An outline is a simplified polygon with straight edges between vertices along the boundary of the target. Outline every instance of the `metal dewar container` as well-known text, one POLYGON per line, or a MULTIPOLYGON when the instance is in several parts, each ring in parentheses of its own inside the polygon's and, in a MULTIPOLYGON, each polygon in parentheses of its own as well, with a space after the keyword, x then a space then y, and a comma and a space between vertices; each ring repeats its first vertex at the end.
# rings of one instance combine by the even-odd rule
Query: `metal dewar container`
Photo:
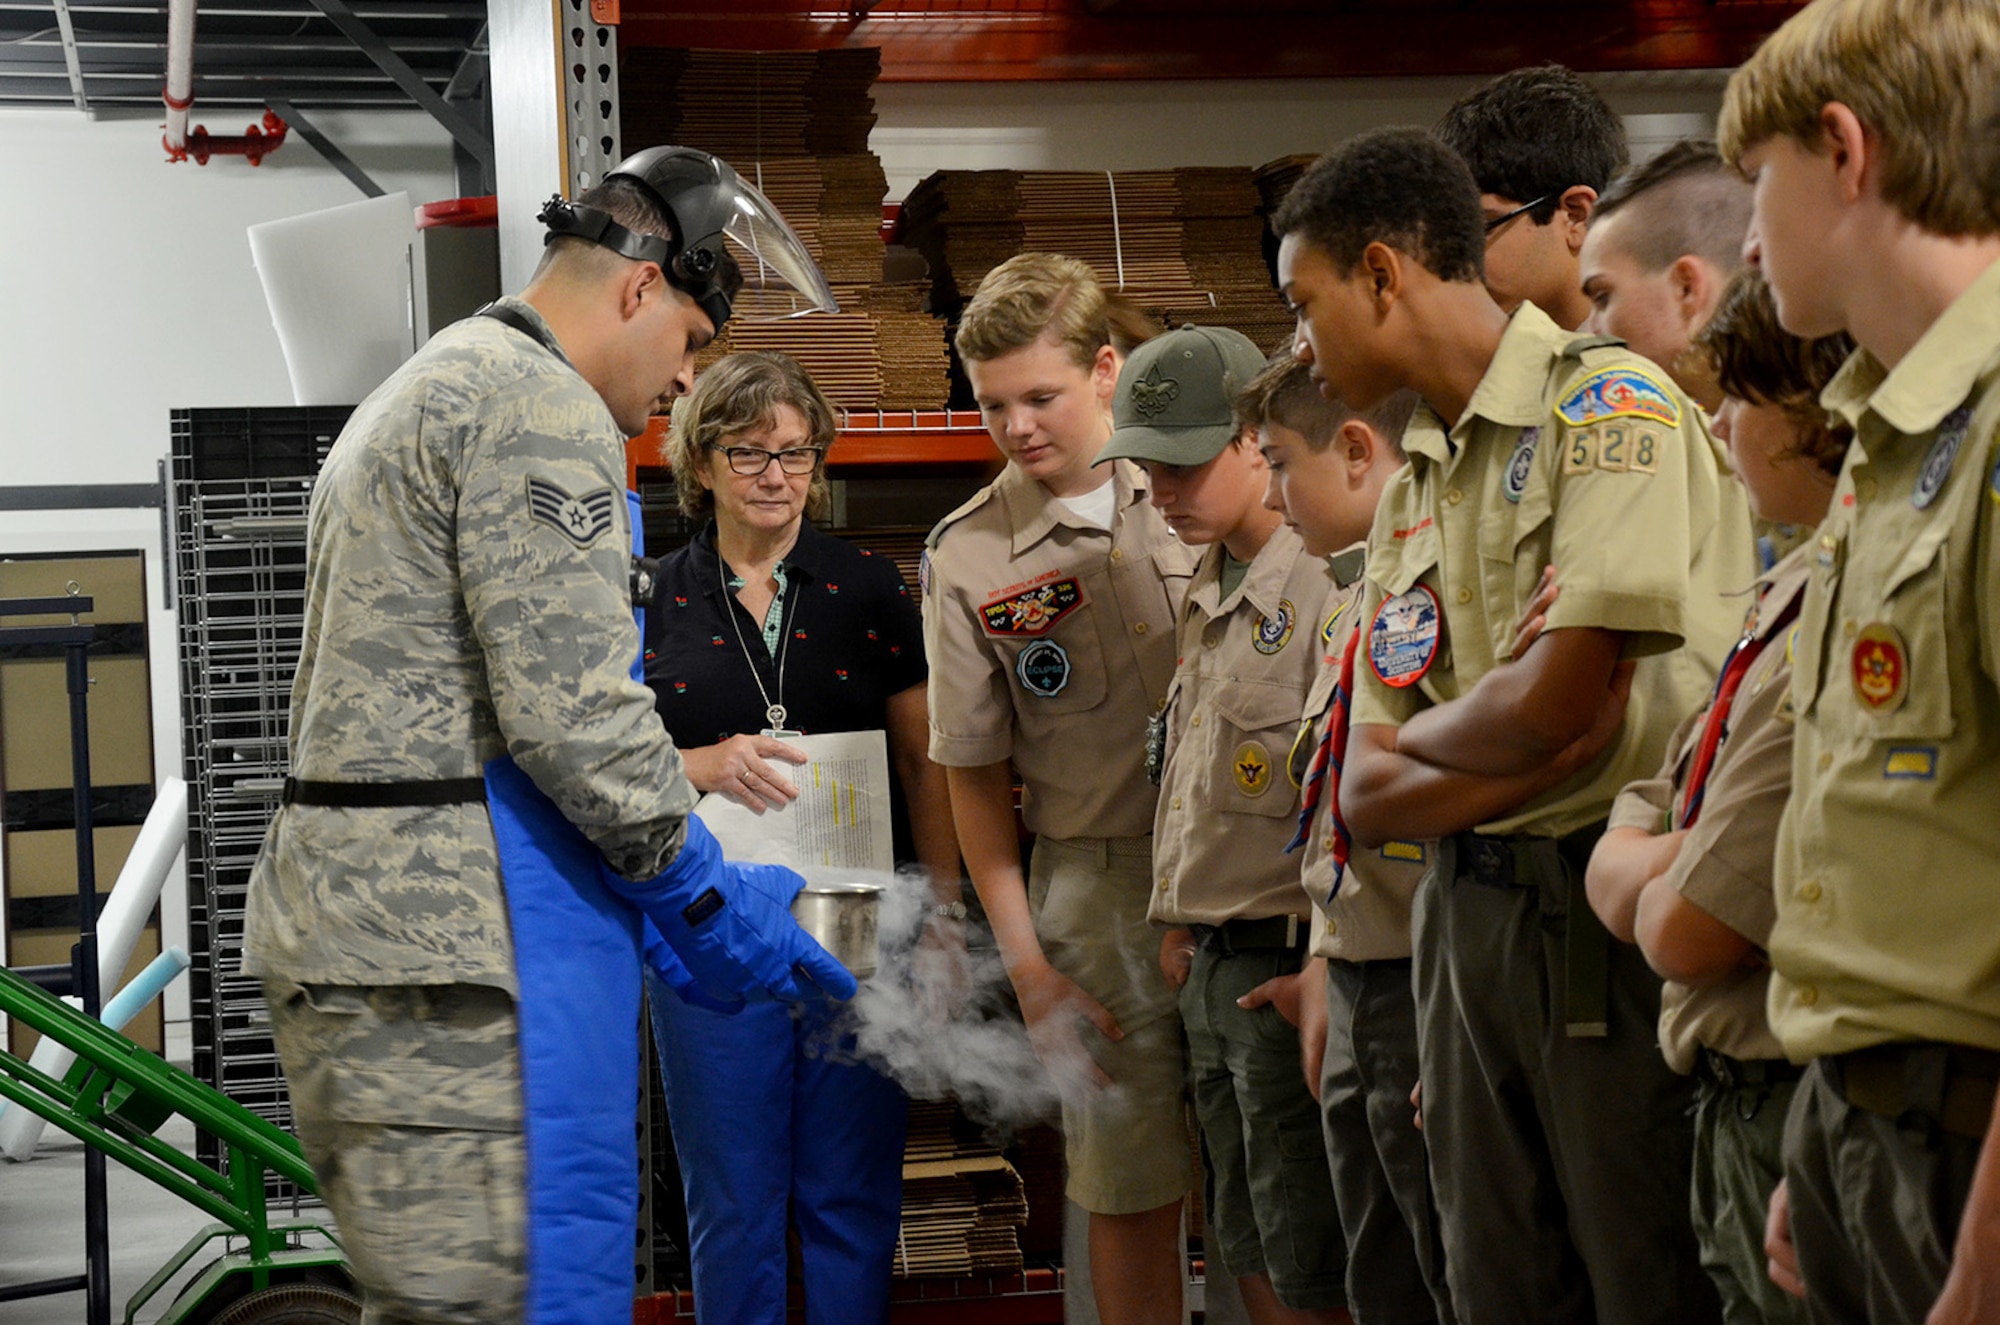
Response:
POLYGON ((789 908, 801 926, 859 981, 872 976, 878 968, 880 903, 883 890, 882 884, 855 881, 851 882, 809 882, 797 895, 789 908))

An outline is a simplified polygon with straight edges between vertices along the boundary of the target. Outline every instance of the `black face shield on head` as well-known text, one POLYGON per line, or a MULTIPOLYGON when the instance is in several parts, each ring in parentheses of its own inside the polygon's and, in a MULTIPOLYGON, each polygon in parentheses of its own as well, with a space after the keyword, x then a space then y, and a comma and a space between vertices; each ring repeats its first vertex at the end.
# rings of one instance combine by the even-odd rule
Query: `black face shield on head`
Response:
POLYGON ((633 179, 647 188, 671 218, 677 242, 632 232, 601 210, 553 196, 538 217, 549 229, 548 240, 567 235, 598 244, 633 260, 657 263, 671 284, 686 293, 710 316, 718 332, 731 314, 731 297, 724 282, 726 254, 751 274, 760 288, 785 287, 797 293, 804 310, 838 311, 824 276, 795 233, 764 195, 719 158, 690 148, 662 145, 629 156, 608 174, 633 179), (740 252, 728 255, 724 242, 733 243, 740 252))

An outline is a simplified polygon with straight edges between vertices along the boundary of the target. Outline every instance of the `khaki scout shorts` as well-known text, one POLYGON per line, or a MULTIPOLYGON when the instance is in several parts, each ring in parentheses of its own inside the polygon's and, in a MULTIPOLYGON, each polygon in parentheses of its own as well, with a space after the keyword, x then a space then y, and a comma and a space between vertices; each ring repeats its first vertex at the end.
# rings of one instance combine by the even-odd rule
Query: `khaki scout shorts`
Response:
POLYGON ((364 1325, 401 1325, 405 1322, 519 1323, 524 1311, 525 1170, 517 1025, 513 1001, 505 991, 476 985, 373 987, 298 985, 271 979, 264 984, 274 1036, 291 1092, 296 1128, 365 1299, 364 1325))
POLYGON ((1030 870, 1029 901, 1039 939, 1050 964, 1106 1006, 1126 1035, 1122 1041, 1108 1041, 1086 1025, 1083 1041, 1115 1087, 1080 1098, 1065 1093, 1062 1109, 1068 1167, 1067 1195, 1086 1212, 1127 1215, 1156 1209, 1184 1198, 1191 1180, 1184 1086, 1184 1061, 1177 997, 1159 971, 1160 932, 1147 921, 1151 882, 1151 839, 1056 839, 1037 837, 1030 870))

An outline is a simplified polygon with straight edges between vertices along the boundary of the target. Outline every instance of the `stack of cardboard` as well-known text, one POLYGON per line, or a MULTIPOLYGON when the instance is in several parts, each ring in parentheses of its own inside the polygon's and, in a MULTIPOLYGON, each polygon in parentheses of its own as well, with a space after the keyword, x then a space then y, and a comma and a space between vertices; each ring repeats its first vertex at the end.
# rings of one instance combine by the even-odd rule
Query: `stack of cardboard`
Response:
POLYGON ((993 1145, 970 1134, 952 1103, 912 1101, 904 1165, 903 1222, 893 1269, 898 1278, 1017 1273, 1024 1268, 1018 1232, 1027 1223, 1028 1209, 1019 1175, 993 1145))
POLYGON ((1061 252, 1091 264, 1105 285, 1170 325, 1198 322, 1236 327, 1268 350, 1289 335, 1290 321, 1273 291, 1264 253, 1264 227, 1255 179, 1248 168, 1185 168, 1159 171, 1103 172, 940 171, 921 182, 903 205, 904 238, 926 256, 933 278, 933 307, 958 309, 992 268, 1016 253, 1033 250, 1061 252))
POLYGON ((766 287, 753 260, 745 262, 746 287, 723 334, 698 362, 699 368, 734 350, 778 350, 798 358, 836 405, 854 410, 943 408, 951 395, 945 323, 925 312, 926 285, 885 283, 881 208, 888 181, 866 141, 875 121, 871 87, 881 68, 878 49, 761 53, 627 48, 621 59, 622 131, 625 151, 670 142, 714 152, 761 189, 790 223, 829 280, 842 312, 799 316, 798 300, 781 286, 766 287))

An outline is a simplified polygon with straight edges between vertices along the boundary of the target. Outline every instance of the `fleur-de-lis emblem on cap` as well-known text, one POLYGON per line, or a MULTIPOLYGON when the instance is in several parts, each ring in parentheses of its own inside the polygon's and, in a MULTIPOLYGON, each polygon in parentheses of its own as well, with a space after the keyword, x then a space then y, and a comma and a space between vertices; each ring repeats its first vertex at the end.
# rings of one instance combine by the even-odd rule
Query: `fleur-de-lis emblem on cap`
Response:
POLYGON ((1160 377, 1159 364, 1154 364, 1144 378, 1134 382, 1132 390, 1133 407, 1144 417, 1150 418, 1166 410, 1179 395, 1179 385, 1176 379, 1160 377))

